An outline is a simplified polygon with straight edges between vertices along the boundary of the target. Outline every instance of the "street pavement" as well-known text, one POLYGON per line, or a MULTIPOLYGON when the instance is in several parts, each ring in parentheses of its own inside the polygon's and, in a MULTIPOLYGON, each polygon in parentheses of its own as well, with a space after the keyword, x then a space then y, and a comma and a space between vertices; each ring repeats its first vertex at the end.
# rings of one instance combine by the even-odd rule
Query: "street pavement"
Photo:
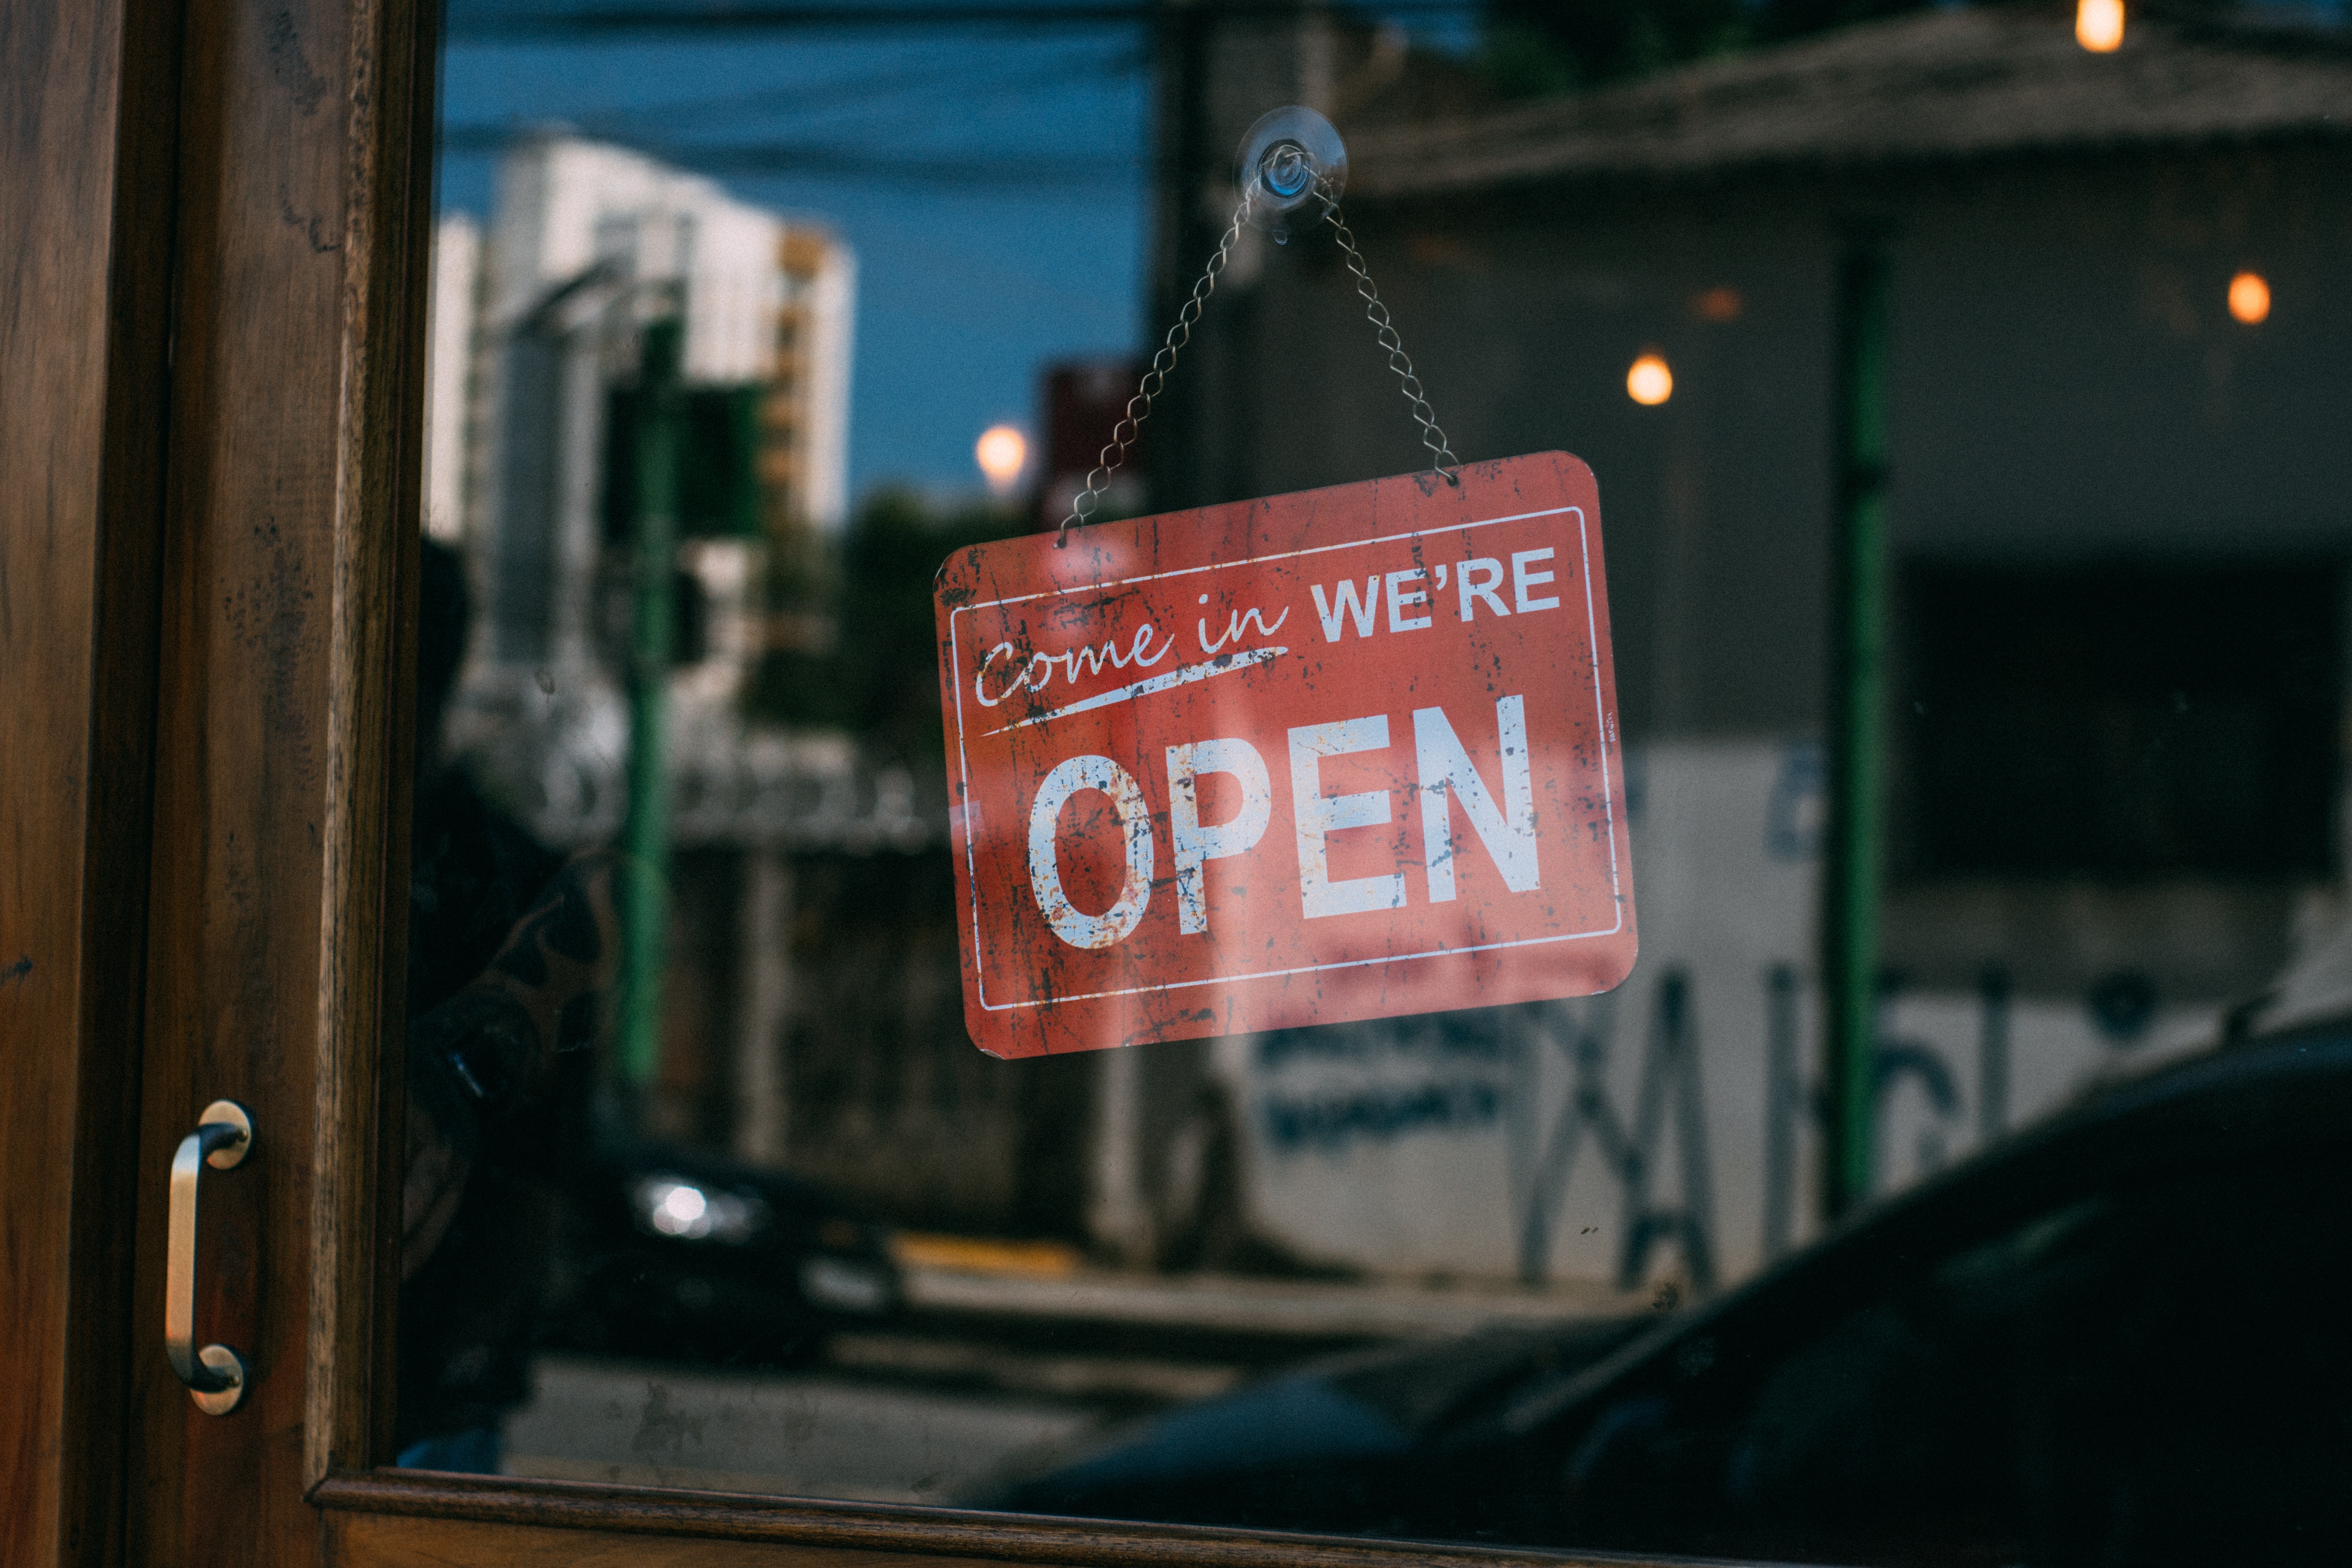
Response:
POLYGON ((1044 1444, 1074 1436, 1098 1419, 1087 1407, 1008 1396, 932 1393, 916 1388, 868 1385, 827 1373, 745 1373, 551 1355, 536 1367, 537 1397, 507 1426, 507 1472, 547 1478, 848 1500, 902 1502, 939 1501, 963 1493, 992 1467, 1044 1444))
POLYGON ((1034 1273, 917 1267, 908 1269, 908 1312, 889 1326, 833 1336, 821 1364, 801 1371, 755 1371, 562 1354, 542 1355, 536 1366, 537 1395, 506 1426, 507 1471, 547 1478, 873 1501, 952 1502, 983 1489, 990 1475, 1024 1468, 1114 1426, 1323 1355, 1377 1343, 1465 1335, 1491 1325, 1555 1321, 1638 1309, 1648 1302, 1597 1289, 1528 1291, 1502 1287, 1151 1277, 1070 1269, 1034 1273))
POLYGON ((919 1310, 982 1312, 1014 1317, 1222 1331, 1255 1337, 1404 1339, 1455 1337, 1496 1324, 1532 1323, 1639 1310, 1646 1300, 1599 1285, 1569 1283, 1534 1289, 1486 1281, 1450 1283, 1276 1279, 1215 1275, 1145 1276, 1101 1270, 1048 1274, 914 1268, 907 1270, 908 1304, 919 1310))

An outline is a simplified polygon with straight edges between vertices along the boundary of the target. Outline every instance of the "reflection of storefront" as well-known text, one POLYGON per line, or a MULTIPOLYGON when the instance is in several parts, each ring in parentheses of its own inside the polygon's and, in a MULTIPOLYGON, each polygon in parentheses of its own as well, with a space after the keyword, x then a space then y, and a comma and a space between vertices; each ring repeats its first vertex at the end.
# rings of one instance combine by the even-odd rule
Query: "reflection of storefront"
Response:
MULTIPOLYGON (((2137 23, 2130 52, 2095 57, 2027 13, 1945 9, 1492 117, 1351 130, 1350 218, 1457 449, 1474 458, 1565 447, 1600 476, 1623 715, 1642 787, 1635 832, 1644 956, 1616 998, 1459 1038, 1407 1022, 1359 1027, 1316 1048, 1224 1041, 1208 1058, 1241 1131, 1249 1226, 1305 1259, 1378 1269, 1593 1277, 1678 1263, 1650 1237, 1696 1221, 1716 1278, 1738 1278, 1813 1225, 1816 898, 1831 502, 1832 310, 1837 255, 1859 226, 1885 235, 1894 264, 1894 636, 1877 1178, 1896 1185, 2109 1076, 2200 1042, 2342 905, 2347 450, 2330 422, 2347 334, 2339 199, 2352 159, 2327 116, 2352 81, 2346 62, 2137 23), (1676 988, 1702 1114, 1679 1121, 1660 1001, 1676 988), (1642 355, 1671 365, 1671 392, 1626 379, 1642 355), (2233 276, 2266 280, 2259 314, 2233 276)), ((1249 236, 1202 327, 1192 378, 1177 377, 1155 479, 1160 506, 1282 492, 1409 468, 1413 449, 1336 257, 1314 237, 1277 252, 1249 236)))
MULTIPOLYGON (((1458 449, 1478 458, 1564 447, 1599 471, 1632 784, 1644 958, 1622 991, 1597 1003, 1227 1040, 998 1069, 964 1040, 931 774, 878 768, 839 738, 746 732, 732 706, 748 658, 827 636, 823 616, 760 614, 757 569, 735 539, 702 538, 688 552, 709 633, 678 678, 679 877, 667 1086, 672 1130, 803 1167, 929 1226, 1087 1235, 1108 1255, 1165 1263, 1572 1279, 1738 1278, 1813 1228, 1818 1004, 1812 985, 1822 803, 1832 281, 1843 237, 1865 219, 1893 237, 1896 659, 1877 1180, 1898 1185, 2106 1076, 2209 1037, 2221 1009, 2264 981, 2333 898, 2341 764, 2344 458, 2320 387, 2346 348, 2318 220, 2347 164, 2312 110, 2345 86, 2340 65, 2189 42, 2150 22, 2123 67, 2175 73, 2164 123, 2148 122, 2097 58, 1996 14, 1929 14, 1581 96, 1503 123, 1456 118, 1364 36, 1321 63, 1357 158, 1349 211, 1458 449), (2250 266, 2268 275, 2275 312, 2257 326, 2231 318, 2229 279, 2250 266), (1962 127, 1889 163, 1894 123, 1962 127), (2000 107, 2027 84, 2038 107, 2029 146, 2000 107), (2037 651, 2046 635, 2098 638, 2097 658, 2037 651), (1349 94, 1377 77, 1390 95, 1358 125, 1349 94), (2201 603, 2210 658, 2174 634, 2201 603), (1672 372, 1629 386, 1645 355, 1672 372)), ((1248 233, 1153 424, 1152 505, 1270 494, 1401 469, 1413 449, 1342 273, 1318 235, 1276 250, 1248 233)), ((531 600, 582 675, 516 658, 474 689, 555 838, 586 843, 619 822, 617 705, 593 645, 598 488, 593 473, 548 521, 549 539, 584 539, 531 600)), ((821 319, 848 282, 808 230, 741 212, 747 264, 779 292, 757 434, 768 521, 815 515, 826 424, 821 319)), ((468 486, 433 508, 488 552, 512 465, 493 460, 509 357, 478 353, 468 486)), ((1046 432, 1090 462, 1102 436, 1060 440, 1058 412, 1123 408, 1123 382, 1069 371, 1051 385, 1046 432)), ((1323 80, 1307 37, 1297 82, 1323 80)), ((581 243, 626 248, 611 221, 581 243)))
POLYGON ((1074 1232, 1086 1146, 1087 1066, 1061 1062, 1008 1076, 971 1048, 961 1026, 940 777, 870 754, 853 735, 765 723, 744 700, 766 654, 824 654, 837 634, 812 560, 846 524, 847 392, 856 278, 854 255, 824 227, 744 205, 715 184, 628 150, 564 136, 525 137, 507 152, 487 232, 459 215, 436 229, 427 441, 430 531, 467 555, 479 613, 449 742, 545 842, 571 850, 613 842, 626 808, 624 574, 629 524, 633 347, 645 288, 683 284, 686 345, 677 653, 669 685, 671 898, 659 1063, 646 1110, 654 1132, 816 1176, 932 1228, 1074 1232))
MULTIPOLYGON (((1811 745, 1667 743, 1639 749, 1635 862, 1643 879, 1644 960, 1622 989, 1594 1001, 1219 1041, 1210 1070, 1244 1111, 1245 1213, 1256 1234, 1307 1260, 1386 1271, 1635 1281, 1664 1274, 1724 1283, 1813 1233, 1814 998, 1795 983, 1808 965, 1818 861, 1790 823, 1818 805, 1818 764, 1811 745)), ((2127 1040, 2098 1028, 2079 1000, 1970 986, 1894 990, 1883 1020, 1878 1170, 1883 1187, 1900 1186, 1965 1153, 1987 1135, 2053 1109, 2094 1077, 2136 1067, 2208 1037, 2213 1011, 2190 1004, 2130 1021, 2127 1040)))
POLYGON ((757 731, 738 713, 746 678, 769 647, 823 640, 824 628, 772 605, 771 563, 799 563, 813 531, 838 530, 846 508, 847 388, 856 285, 855 258, 825 230, 738 202, 714 184, 632 151, 562 135, 524 136, 505 153, 487 233, 466 215, 446 216, 436 228, 427 420, 427 527, 466 556, 478 613, 449 743, 544 841, 569 848, 610 841, 625 809, 626 556, 634 497, 634 333, 673 299, 685 322, 677 618, 669 742, 679 911, 656 1116, 667 1130, 772 1155, 783 1145, 784 1093, 770 1051, 739 1048, 739 1037, 774 1038, 792 1005, 790 850, 902 854, 938 836, 917 821, 914 786, 902 770, 877 774, 838 738, 757 731))

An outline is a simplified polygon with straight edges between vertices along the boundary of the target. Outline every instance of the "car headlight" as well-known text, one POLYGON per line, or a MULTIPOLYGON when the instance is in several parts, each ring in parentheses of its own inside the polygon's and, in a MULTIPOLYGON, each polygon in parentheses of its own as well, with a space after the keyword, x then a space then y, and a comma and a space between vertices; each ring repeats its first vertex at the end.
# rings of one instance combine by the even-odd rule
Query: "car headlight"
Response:
POLYGON ((882 1268, 871 1263, 819 1255, 805 1259, 799 1269, 803 1297, 813 1304, 835 1310, 864 1314, 887 1312, 892 1303, 892 1285, 882 1268))
POLYGON ((758 1196, 713 1188, 677 1174, 658 1174, 641 1179, 631 1189, 632 1205, 638 1225, 656 1235, 685 1240, 706 1240, 736 1245, 749 1242, 768 1226, 768 1205, 758 1196))

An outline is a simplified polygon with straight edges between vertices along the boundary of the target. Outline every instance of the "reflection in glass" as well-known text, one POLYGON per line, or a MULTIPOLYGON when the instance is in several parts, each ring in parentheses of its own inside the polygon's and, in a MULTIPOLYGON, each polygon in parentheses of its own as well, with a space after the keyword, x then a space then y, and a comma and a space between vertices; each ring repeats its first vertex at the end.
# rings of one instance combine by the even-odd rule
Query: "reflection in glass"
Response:
POLYGON ((1635 403, 1647 406, 1661 405, 1671 397, 1674 388, 1674 378, 1670 368, 1663 356, 1654 352, 1647 352, 1638 356, 1628 370, 1626 380, 1627 394, 1635 403))
MULTIPOLYGON (((1464 7, 1187 7, 985 26, 719 15, 619 37, 545 15, 455 7, 430 316, 398 1426, 404 1464, 521 1475, 1423 1539, 1895 1563, 2329 1559, 2351 1387, 2326 1314, 2345 1285, 2347 639, 2343 323, 2248 335, 2244 284, 2339 299, 2352 281, 2296 215, 2330 210, 2348 156, 2315 105, 2352 92, 2352 52, 2137 13, 2120 54, 2078 48, 2063 11, 1921 5, 1833 30, 1808 5, 1562 7, 1499 0, 1464 7), (1265 110, 1297 101, 1329 117, 1351 153, 1348 218, 1450 437, 1473 461, 1568 448, 1599 476, 1643 958, 1609 995, 995 1062, 965 1033, 932 595, 942 560, 1064 516, 1233 209, 1229 153, 1265 110), (1839 420, 1885 421, 1883 961, 1866 1059, 1871 1207, 1834 1236, 1821 1221, 1820 856, 1843 809, 1825 740, 1839 420), (1888 376, 1833 407, 1835 268, 1865 215, 1890 268, 1888 376), (1003 424, 1027 445, 982 489, 973 435, 1003 424)), ((1406 472, 1418 453, 1327 231, 1297 225, 1282 247, 1245 232, 1106 509, 1129 517, 1406 472)), ((1150 833, 1210 866, 1253 781, 1192 758, 1189 824, 1144 792, 1150 833)), ((1100 917, 1126 889, 1123 830, 1055 862, 1080 914, 1100 917)))
POLYGON ((2266 320, 2271 310, 2271 291, 2267 282, 2260 273, 2242 269, 2232 278, 2228 291, 2228 301, 2231 316, 2241 323, 2251 325, 2258 324, 2266 320))

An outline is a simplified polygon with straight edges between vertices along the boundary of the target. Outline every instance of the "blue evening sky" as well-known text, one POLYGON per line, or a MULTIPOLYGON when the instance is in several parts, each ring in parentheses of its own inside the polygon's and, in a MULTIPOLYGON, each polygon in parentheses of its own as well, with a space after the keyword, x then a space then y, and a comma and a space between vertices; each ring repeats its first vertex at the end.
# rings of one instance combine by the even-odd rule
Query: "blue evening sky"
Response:
MULTIPOLYGON (((1141 29, 1129 26, 755 33, 726 37, 521 40, 467 36, 457 0, 444 74, 444 123, 470 128, 562 121, 626 142, 751 143, 886 161, 894 173, 815 168, 719 176, 743 200, 824 220, 856 250, 860 273, 849 458, 853 497, 891 481, 946 493, 977 489, 972 442, 999 419, 1033 426, 1040 365, 1054 359, 1132 353, 1159 330, 1142 321, 1150 95, 1141 29)), ((488 216, 494 154, 447 150, 439 173, 441 205, 488 216)))

